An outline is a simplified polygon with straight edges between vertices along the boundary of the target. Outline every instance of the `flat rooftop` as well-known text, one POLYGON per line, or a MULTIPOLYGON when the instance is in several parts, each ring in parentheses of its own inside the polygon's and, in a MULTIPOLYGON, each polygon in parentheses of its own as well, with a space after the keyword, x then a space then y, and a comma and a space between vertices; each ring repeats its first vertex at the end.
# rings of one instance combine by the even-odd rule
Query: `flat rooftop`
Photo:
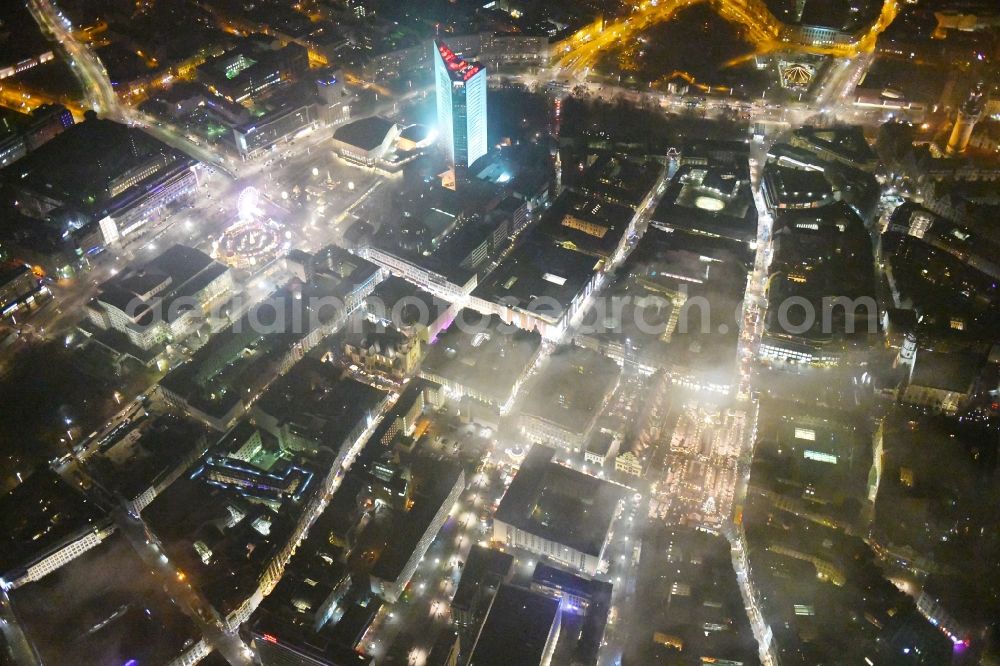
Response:
MULTIPOLYGON (((819 313, 823 297, 875 297, 875 273, 871 238, 862 221, 850 207, 842 203, 821 208, 784 212, 777 217, 774 226, 774 257, 770 269, 777 278, 771 282, 768 298, 774 304, 791 297, 802 297, 814 302, 819 313)), ((847 314, 835 309, 832 330, 821 331, 818 324, 805 333, 805 337, 830 336, 846 330, 847 314)), ((776 314, 778 307, 768 309, 766 324, 769 332, 782 330, 776 314)), ((860 334, 868 333, 868 321, 858 320, 854 330, 860 334)), ((869 313, 861 306, 854 315, 876 317, 878 313, 869 313)), ((797 326, 800 321, 790 321, 790 326, 797 326)))
POLYGON ((599 353, 571 345, 558 348, 546 358, 539 372, 537 379, 525 397, 521 410, 522 414, 554 423, 571 432, 583 433, 593 421, 608 397, 618 384, 621 370, 617 363, 599 353))
POLYGON ((577 186, 581 191, 609 202, 620 204, 636 210, 656 183, 659 176, 663 169, 662 165, 654 161, 646 162, 614 155, 604 155, 599 157, 586 171, 582 179, 577 186))
POLYGON ((615 441, 615 436, 612 432, 601 429, 596 429, 589 438, 585 446, 585 451, 602 457, 607 455, 615 441))
POLYGON ((757 438, 751 475, 755 484, 783 494, 800 497, 805 487, 811 487, 817 510, 821 510, 827 514, 842 515, 839 505, 843 498, 852 496, 862 499, 867 491, 868 474, 871 466, 871 429, 858 421, 851 412, 782 400, 768 398, 761 401, 757 438))
POLYGON ((543 235, 562 247, 597 257, 608 258, 614 254, 634 214, 633 209, 623 205, 602 200, 594 196, 567 191, 560 196, 549 210, 544 213, 535 233, 543 235))
POLYGON ((487 214, 500 200, 501 187, 476 179, 464 184, 460 193, 440 185, 436 178, 428 183, 419 182, 411 183, 392 196, 392 209, 379 228, 372 241, 373 246, 404 259, 424 269, 438 274, 455 284, 464 285, 475 273, 459 266, 462 258, 454 259, 448 250, 438 254, 437 249, 448 244, 451 236, 463 227, 466 221, 487 214))
MULTIPOLYGON (((906 234, 905 242, 926 244, 951 256, 971 270, 977 271, 993 280, 1000 279, 1000 244, 990 230, 978 225, 969 227, 955 223, 937 215, 915 203, 909 201, 896 208, 891 217, 890 230, 898 235, 906 234), (923 229, 920 236, 909 233, 911 227, 915 229, 923 229)), ((977 292, 986 291, 978 288, 977 292)))
POLYGON ((263 373, 273 371, 273 366, 288 349, 308 332, 302 327, 295 327, 296 322, 310 322, 313 315, 309 309, 307 299, 296 299, 289 290, 278 289, 235 324, 216 334, 185 363, 169 372, 160 382, 161 386, 180 396, 190 405, 212 416, 220 417, 230 412, 245 396, 248 388, 257 385, 263 373))
POLYGON ((0 499, 0 574, 20 570, 58 550, 87 531, 95 529, 103 517, 103 513, 84 496, 48 467, 37 469, 18 486, 0 499))
POLYGON ((269 415, 298 434, 338 451, 347 437, 368 414, 377 407, 385 395, 382 391, 353 379, 341 368, 311 357, 300 360, 284 377, 276 381, 261 397, 253 409, 269 415))
POLYGON ((419 143, 429 138, 434 133, 434 128, 428 125, 416 124, 408 126, 401 131, 400 136, 403 139, 419 143))
POLYGON ((366 300, 368 309, 373 315, 389 317, 395 326, 405 328, 420 323, 427 325, 436 320, 450 305, 432 294, 416 286, 399 276, 390 276, 381 282, 366 300), (426 321, 421 321, 425 314, 429 317, 426 321))
POLYGON ((261 81, 275 76, 275 72, 279 70, 283 73, 296 58, 303 62, 307 58, 306 49, 298 44, 290 43, 278 49, 270 49, 262 39, 255 43, 249 39, 243 39, 240 45, 206 61, 197 67, 197 73, 199 77, 215 87, 225 91, 241 90, 245 88, 253 89, 261 81))
POLYGON ((503 225, 510 222, 510 217, 496 213, 496 209, 487 214, 468 221, 445 237, 444 241, 434 252, 434 258, 444 264, 455 264, 473 270, 488 267, 488 262, 499 254, 503 241, 499 242, 497 237, 501 236, 505 239, 509 237, 509 224, 499 235, 497 231, 502 229, 503 225), (486 249, 481 255, 475 255, 474 251, 486 249), (474 258, 479 261, 474 266, 470 260, 474 258))
POLYGON ((20 189, 36 192, 46 197, 61 200, 83 210, 98 210, 112 197, 108 187, 116 179, 158 154, 165 156, 172 163, 194 164, 194 160, 162 143, 139 129, 104 119, 92 118, 73 125, 31 153, 0 171, 0 179, 20 189))
POLYGON ((329 245, 311 255, 309 261, 310 291, 318 295, 333 295, 344 298, 369 281, 381 270, 378 266, 336 245, 329 245))
POLYGON ((420 541, 431 525, 435 515, 442 507, 463 472, 459 465, 442 461, 420 460, 422 464, 412 469, 414 487, 412 507, 406 512, 397 511, 392 517, 392 532, 371 572, 372 576, 388 581, 396 581, 413 555, 420 541))
POLYGON ((549 238, 535 232, 525 243, 503 261, 490 276, 473 291, 472 295, 487 301, 502 303, 527 310, 531 309, 555 321, 559 320, 573 301, 584 289, 600 266, 600 259, 555 245, 549 238))
POLYGON ((0 138, 5 138, 13 135, 27 128, 31 122, 32 118, 26 113, 21 113, 12 109, 2 108, 0 111, 0 138))
POLYGON ((333 138, 364 151, 370 151, 380 146, 394 126, 393 122, 377 116, 371 116, 338 127, 333 134, 333 138))
POLYGON ((656 664, 731 663, 758 664, 757 649, 732 567, 730 547, 725 538, 688 527, 669 527, 661 525, 645 533, 636 574, 638 581, 635 604, 637 623, 635 638, 625 649, 625 663, 656 664), (671 647, 655 639, 656 634, 679 639, 681 648, 671 647))
POLYGON ((336 623, 331 632, 343 646, 353 647, 359 643, 372 624, 383 604, 382 600, 375 598, 366 598, 363 603, 354 603, 349 606, 341 617, 336 623))
MULTIPOLYGON (((939 102, 950 78, 948 64, 920 59, 903 59, 888 54, 877 56, 858 86, 858 92, 869 91, 880 96, 886 91, 891 95, 901 95, 905 100, 931 105, 939 102)), ((893 27, 904 25, 904 21, 894 21, 893 27)))
POLYGON ((532 534, 596 557, 600 556, 622 493, 621 487, 553 462, 555 449, 535 444, 530 450, 502 499, 495 515, 495 520, 499 520, 532 534))
POLYGON ((554 587, 569 593, 583 597, 589 597, 607 583, 589 578, 543 562, 536 563, 532 576, 532 584, 554 587))
POLYGON ((795 207, 810 205, 828 200, 833 194, 833 190, 827 178, 822 171, 796 168, 769 161, 764 170, 764 186, 771 195, 771 199, 778 205, 795 207))
POLYGON ((430 346, 422 367, 422 375, 432 380, 436 377, 465 387, 485 400, 501 405, 507 402, 518 382, 535 358, 541 345, 541 336, 535 331, 526 331, 506 325, 497 315, 486 316, 469 309, 462 309, 447 329, 441 332, 436 342, 430 346))
POLYGON ((19 622, 38 653, 39 663, 52 664, 90 663, 95 664, 124 664, 131 658, 137 664, 166 664, 178 659, 202 637, 199 629, 163 591, 163 583, 133 550, 120 531, 65 565, 57 572, 13 591, 11 597, 19 622))
MULTIPOLYGON (((828 151, 844 159, 855 162, 860 166, 878 159, 864 135, 863 128, 857 125, 826 128, 819 128, 808 126, 795 130, 794 137, 819 149, 828 151)), ((811 1, 810 6, 817 4, 811 1)))
POLYGON ((408 413, 427 390, 439 390, 440 386, 421 377, 414 377, 408 382, 392 408, 387 411, 371 434, 355 461, 354 469, 362 469, 378 459, 388 450, 392 442, 387 442, 383 446, 382 441, 390 430, 395 427, 396 421, 408 413))
POLYGON ((506 578, 513 565, 513 555, 476 544, 471 547, 462 570, 462 574, 458 587, 452 600, 452 604, 460 607, 471 608, 485 587, 496 586, 506 578))
POLYGON ((847 0, 807 0, 802 10, 801 24, 806 25, 845 31, 853 31, 869 24, 877 18, 882 3, 877 0, 855 0, 851 3, 847 0))
POLYGON ((182 476, 151 503, 143 512, 143 517, 161 540, 165 551, 222 614, 232 612, 256 591, 259 580, 274 556, 290 539, 304 507, 303 503, 288 502, 283 504, 279 512, 245 498, 239 493, 216 487, 201 480, 182 476), (194 546, 199 541, 212 554, 207 564, 194 546))
POLYGON ((0 10, 0 25, 4 25, 4 31, 0 40, 0 44, 3 48, 3 58, 0 62, 1 67, 13 66, 25 59, 39 56, 48 51, 52 50, 52 46, 38 28, 26 6, 19 3, 5 3, 0 10))
POLYGON ((939 351, 919 350, 917 354, 910 384, 925 387, 964 394, 970 392, 985 364, 982 356, 974 353, 962 352, 947 353, 939 351))
POLYGON ((468 666, 501 666, 537 664, 541 663, 553 625, 559 618, 561 605, 559 600, 522 588, 503 584, 499 590, 476 642, 468 666))
POLYGON ((160 481, 205 443, 206 429, 199 424, 169 414, 152 418, 137 425, 142 434, 131 444, 127 434, 99 455, 89 461, 94 475, 106 485, 120 492, 129 499, 137 497, 147 489, 160 481))
POLYGON ((698 164, 721 163, 734 167, 740 164, 746 164, 750 155, 750 146, 749 141, 705 139, 696 139, 685 142, 682 151, 682 164, 698 164))
POLYGON ((684 165, 679 168, 653 215, 653 222, 667 227, 719 236, 748 243, 756 239, 757 225, 757 212, 752 193, 747 163, 731 163, 711 161, 707 166, 693 165, 684 165))
POLYGON ((666 230, 658 225, 649 228, 597 297, 607 303, 621 298, 620 316, 609 316, 616 307, 590 308, 583 318, 583 325, 593 331, 590 337, 611 350, 621 350, 621 355, 649 367, 696 368, 713 382, 727 383, 735 357, 736 329, 732 315, 743 301, 747 272, 753 260, 748 244, 728 238, 666 230), (691 309, 682 304, 695 297, 707 299, 710 307, 705 314, 709 325, 703 326, 697 301, 691 309))
POLYGON ((5 285, 10 282, 31 270, 27 264, 21 263, 12 260, 0 263, 0 285, 5 285))
POLYGON ((372 659, 362 655, 340 642, 340 637, 331 631, 313 632, 310 627, 306 627, 273 613, 262 612, 255 615, 249 632, 262 638, 256 642, 265 658, 272 657, 277 664, 290 658, 287 651, 293 651, 299 655, 303 661, 307 659, 316 663, 329 663, 347 666, 364 666, 372 663, 372 659), (276 654, 269 654, 273 649, 276 654), (263 639, 266 635, 271 639, 263 639))
POLYGON ((139 267, 131 266, 114 277, 102 283, 96 300, 107 304, 127 313, 149 313, 147 317, 140 319, 140 323, 150 323, 152 319, 151 304, 155 301, 161 303, 161 310, 164 317, 179 315, 169 305, 178 299, 192 297, 226 272, 228 268, 199 250, 177 244, 166 250, 156 258, 139 267))

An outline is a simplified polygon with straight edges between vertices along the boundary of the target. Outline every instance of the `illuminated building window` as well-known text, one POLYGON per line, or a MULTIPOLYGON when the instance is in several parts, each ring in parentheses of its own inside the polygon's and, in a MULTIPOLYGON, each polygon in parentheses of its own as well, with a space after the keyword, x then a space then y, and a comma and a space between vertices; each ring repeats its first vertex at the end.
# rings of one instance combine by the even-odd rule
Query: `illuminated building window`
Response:
POLYGON ((811 441, 815 441, 816 437, 815 431, 810 429, 804 428, 795 428, 794 434, 795 438, 805 440, 811 441))
POLYGON ((807 459, 832 464, 837 464, 837 456, 821 452, 810 450, 806 450, 803 456, 807 459))

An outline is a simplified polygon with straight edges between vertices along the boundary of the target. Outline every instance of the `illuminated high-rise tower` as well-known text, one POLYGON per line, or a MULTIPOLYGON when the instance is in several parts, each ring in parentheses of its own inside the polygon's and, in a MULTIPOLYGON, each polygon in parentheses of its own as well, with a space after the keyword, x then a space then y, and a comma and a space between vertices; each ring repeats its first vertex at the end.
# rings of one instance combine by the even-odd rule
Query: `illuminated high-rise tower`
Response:
POLYGON ((485 66, 477 62, 470 63, 460 58, 443 42, 435 41, 435 72, 438 127, 453 166, 468 167, 487 153, 487 74, 485 66))
POLYGON ((984 84, 979 84, 971 91, 969 96, 960 107, 947 144, 946 151, 949 155, 963 153, 968 147, 973 130, 983 111, 985 102, 984 84))

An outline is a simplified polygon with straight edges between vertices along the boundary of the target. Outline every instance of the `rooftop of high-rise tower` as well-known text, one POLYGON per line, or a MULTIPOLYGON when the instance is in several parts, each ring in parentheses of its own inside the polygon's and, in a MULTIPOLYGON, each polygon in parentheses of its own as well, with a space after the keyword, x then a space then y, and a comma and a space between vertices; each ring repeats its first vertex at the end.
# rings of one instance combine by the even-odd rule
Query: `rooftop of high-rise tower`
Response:
POLYGON ((468 62, 456 55, 443 41, 437 40, 435 44, 438 54, 445 64, 448 70, 450 77, 453 81, 467 81, 486 68, 481 63, 475 62, 468 62))

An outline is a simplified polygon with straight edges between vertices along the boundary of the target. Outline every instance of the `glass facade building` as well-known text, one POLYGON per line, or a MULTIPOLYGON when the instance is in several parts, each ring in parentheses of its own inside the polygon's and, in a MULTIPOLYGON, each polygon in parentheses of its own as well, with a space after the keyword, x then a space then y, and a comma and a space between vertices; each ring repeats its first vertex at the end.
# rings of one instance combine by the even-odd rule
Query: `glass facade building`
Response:
POLYGON ((477 62, 470 63, 457 56, 447 45, 440 41, 435 41, 435 74, 438 126, 451 162, 457 166, 468 167, 487 153, 487 74, 485 66, 477 62))

